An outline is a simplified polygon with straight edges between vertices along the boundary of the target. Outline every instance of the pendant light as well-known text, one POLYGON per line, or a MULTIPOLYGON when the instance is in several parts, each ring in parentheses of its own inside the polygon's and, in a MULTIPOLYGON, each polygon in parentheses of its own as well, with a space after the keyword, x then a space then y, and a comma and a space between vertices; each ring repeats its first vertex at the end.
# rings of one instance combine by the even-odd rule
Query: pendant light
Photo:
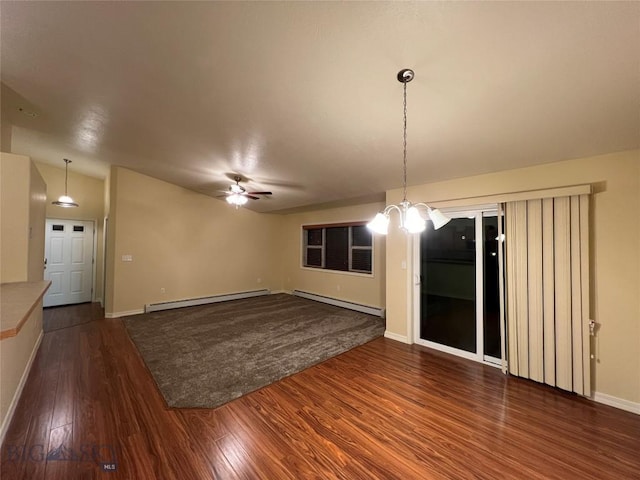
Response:
POLYGON ((57 201, 52 202, 53 205, 55 205, 67 208, 73 207, 77 207, 80 205, 74 202, 72 198, 68 194, 67 190, 68 174, 68 166, 71 161, 72 160, 64 159, 65 165, 65 191, 64 195, 59 197, 57 201))
POLYGON ((403 69, 398 73, 397 78, 403 85, 403 198, 400 203, 386 206, 383 211, 377 213, 374 219, 366 226, 375 233, 387 235, 388 231, 388 227, 390 219, 390 213, 395 210, 400 216, 400 223, 399 227, 407 233, 418 233, 424 231, 426 227, 426 219, 420 214, 419 209, 421 207, 425 209, 428 216, 433 223, 435 229, 439 229, 451 220, 438 209, 433 209, 424 203, 412 203, 407 200, 407 83, 411 81, 414 77, 414 72, 410 69, 403 69))

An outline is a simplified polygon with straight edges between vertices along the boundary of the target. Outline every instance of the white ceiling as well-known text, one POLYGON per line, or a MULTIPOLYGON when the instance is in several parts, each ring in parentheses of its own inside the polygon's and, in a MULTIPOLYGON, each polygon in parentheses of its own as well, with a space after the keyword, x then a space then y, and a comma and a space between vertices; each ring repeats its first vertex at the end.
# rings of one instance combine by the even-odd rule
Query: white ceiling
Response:
POLYGON ((1 38, 2 121, 13 123, 12 151, 63 167, 62 158, 72 158, 75 171, 104 177, 110 164, 124 166, 148 175, 212 195, 228 185, 232 172, 250 178, 249 189, 273 190, 272 196, 248 204, 255 211, 276 211, 320 203, 384 198, 382 192, 402 185, 402 85, 395 78, 400 68, 414 68, 417 78, 408 85, 408 183, 417 184, 640 147, 640 2, 93 2, 1 2, 1 38), (35 118, 19 112, 19 107, 38 114, 35 118))

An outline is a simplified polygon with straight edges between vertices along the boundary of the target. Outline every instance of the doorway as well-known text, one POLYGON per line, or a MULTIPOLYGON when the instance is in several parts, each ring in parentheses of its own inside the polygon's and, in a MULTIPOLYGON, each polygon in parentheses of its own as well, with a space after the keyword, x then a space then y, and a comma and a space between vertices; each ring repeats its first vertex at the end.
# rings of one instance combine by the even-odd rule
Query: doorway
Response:
POLYGON ((503 352, 500 319, 499 263, 502 257, 499 251, 500 245, 497 205, 447 213, 452 221, 436 231, 431 222, 427 222, 427 228, 414 243, 414 271, 418 273, 414 294, 415 302, 415 342, 435 349, 496 366, 502 365, 503 352))
POLYGON ((94 239, 95 230, 93 221, 87 221, 52 219, 46 219, 45 246, 45 263, 44 280, 51 280, 51 286, 43 298, 43 306, 46 307, 91 302, 93 293, 94 239))

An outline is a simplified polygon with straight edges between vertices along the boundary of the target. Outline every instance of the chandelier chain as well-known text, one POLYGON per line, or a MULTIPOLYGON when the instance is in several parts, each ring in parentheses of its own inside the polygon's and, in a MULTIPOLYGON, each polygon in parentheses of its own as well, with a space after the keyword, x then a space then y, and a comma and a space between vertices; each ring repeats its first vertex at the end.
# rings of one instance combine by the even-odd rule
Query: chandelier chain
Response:
POLYGON ((406 202, 407 192, 407 80, 403 84, 403 202, 406 202))

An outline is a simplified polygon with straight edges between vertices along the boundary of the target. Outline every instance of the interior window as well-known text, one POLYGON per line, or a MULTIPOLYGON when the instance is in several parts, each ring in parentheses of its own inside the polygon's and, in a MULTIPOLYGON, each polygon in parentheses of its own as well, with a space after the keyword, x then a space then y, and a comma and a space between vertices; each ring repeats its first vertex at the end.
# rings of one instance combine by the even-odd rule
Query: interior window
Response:
POLYGON ((373 241, 371 232, 367 229, 365 223, 358 223, 310 226, 303 226, 303 237, 304 241, 303 252, 303 266, 338 271, 347 271, 360 273, 371 274, 372 270, 373 241))

